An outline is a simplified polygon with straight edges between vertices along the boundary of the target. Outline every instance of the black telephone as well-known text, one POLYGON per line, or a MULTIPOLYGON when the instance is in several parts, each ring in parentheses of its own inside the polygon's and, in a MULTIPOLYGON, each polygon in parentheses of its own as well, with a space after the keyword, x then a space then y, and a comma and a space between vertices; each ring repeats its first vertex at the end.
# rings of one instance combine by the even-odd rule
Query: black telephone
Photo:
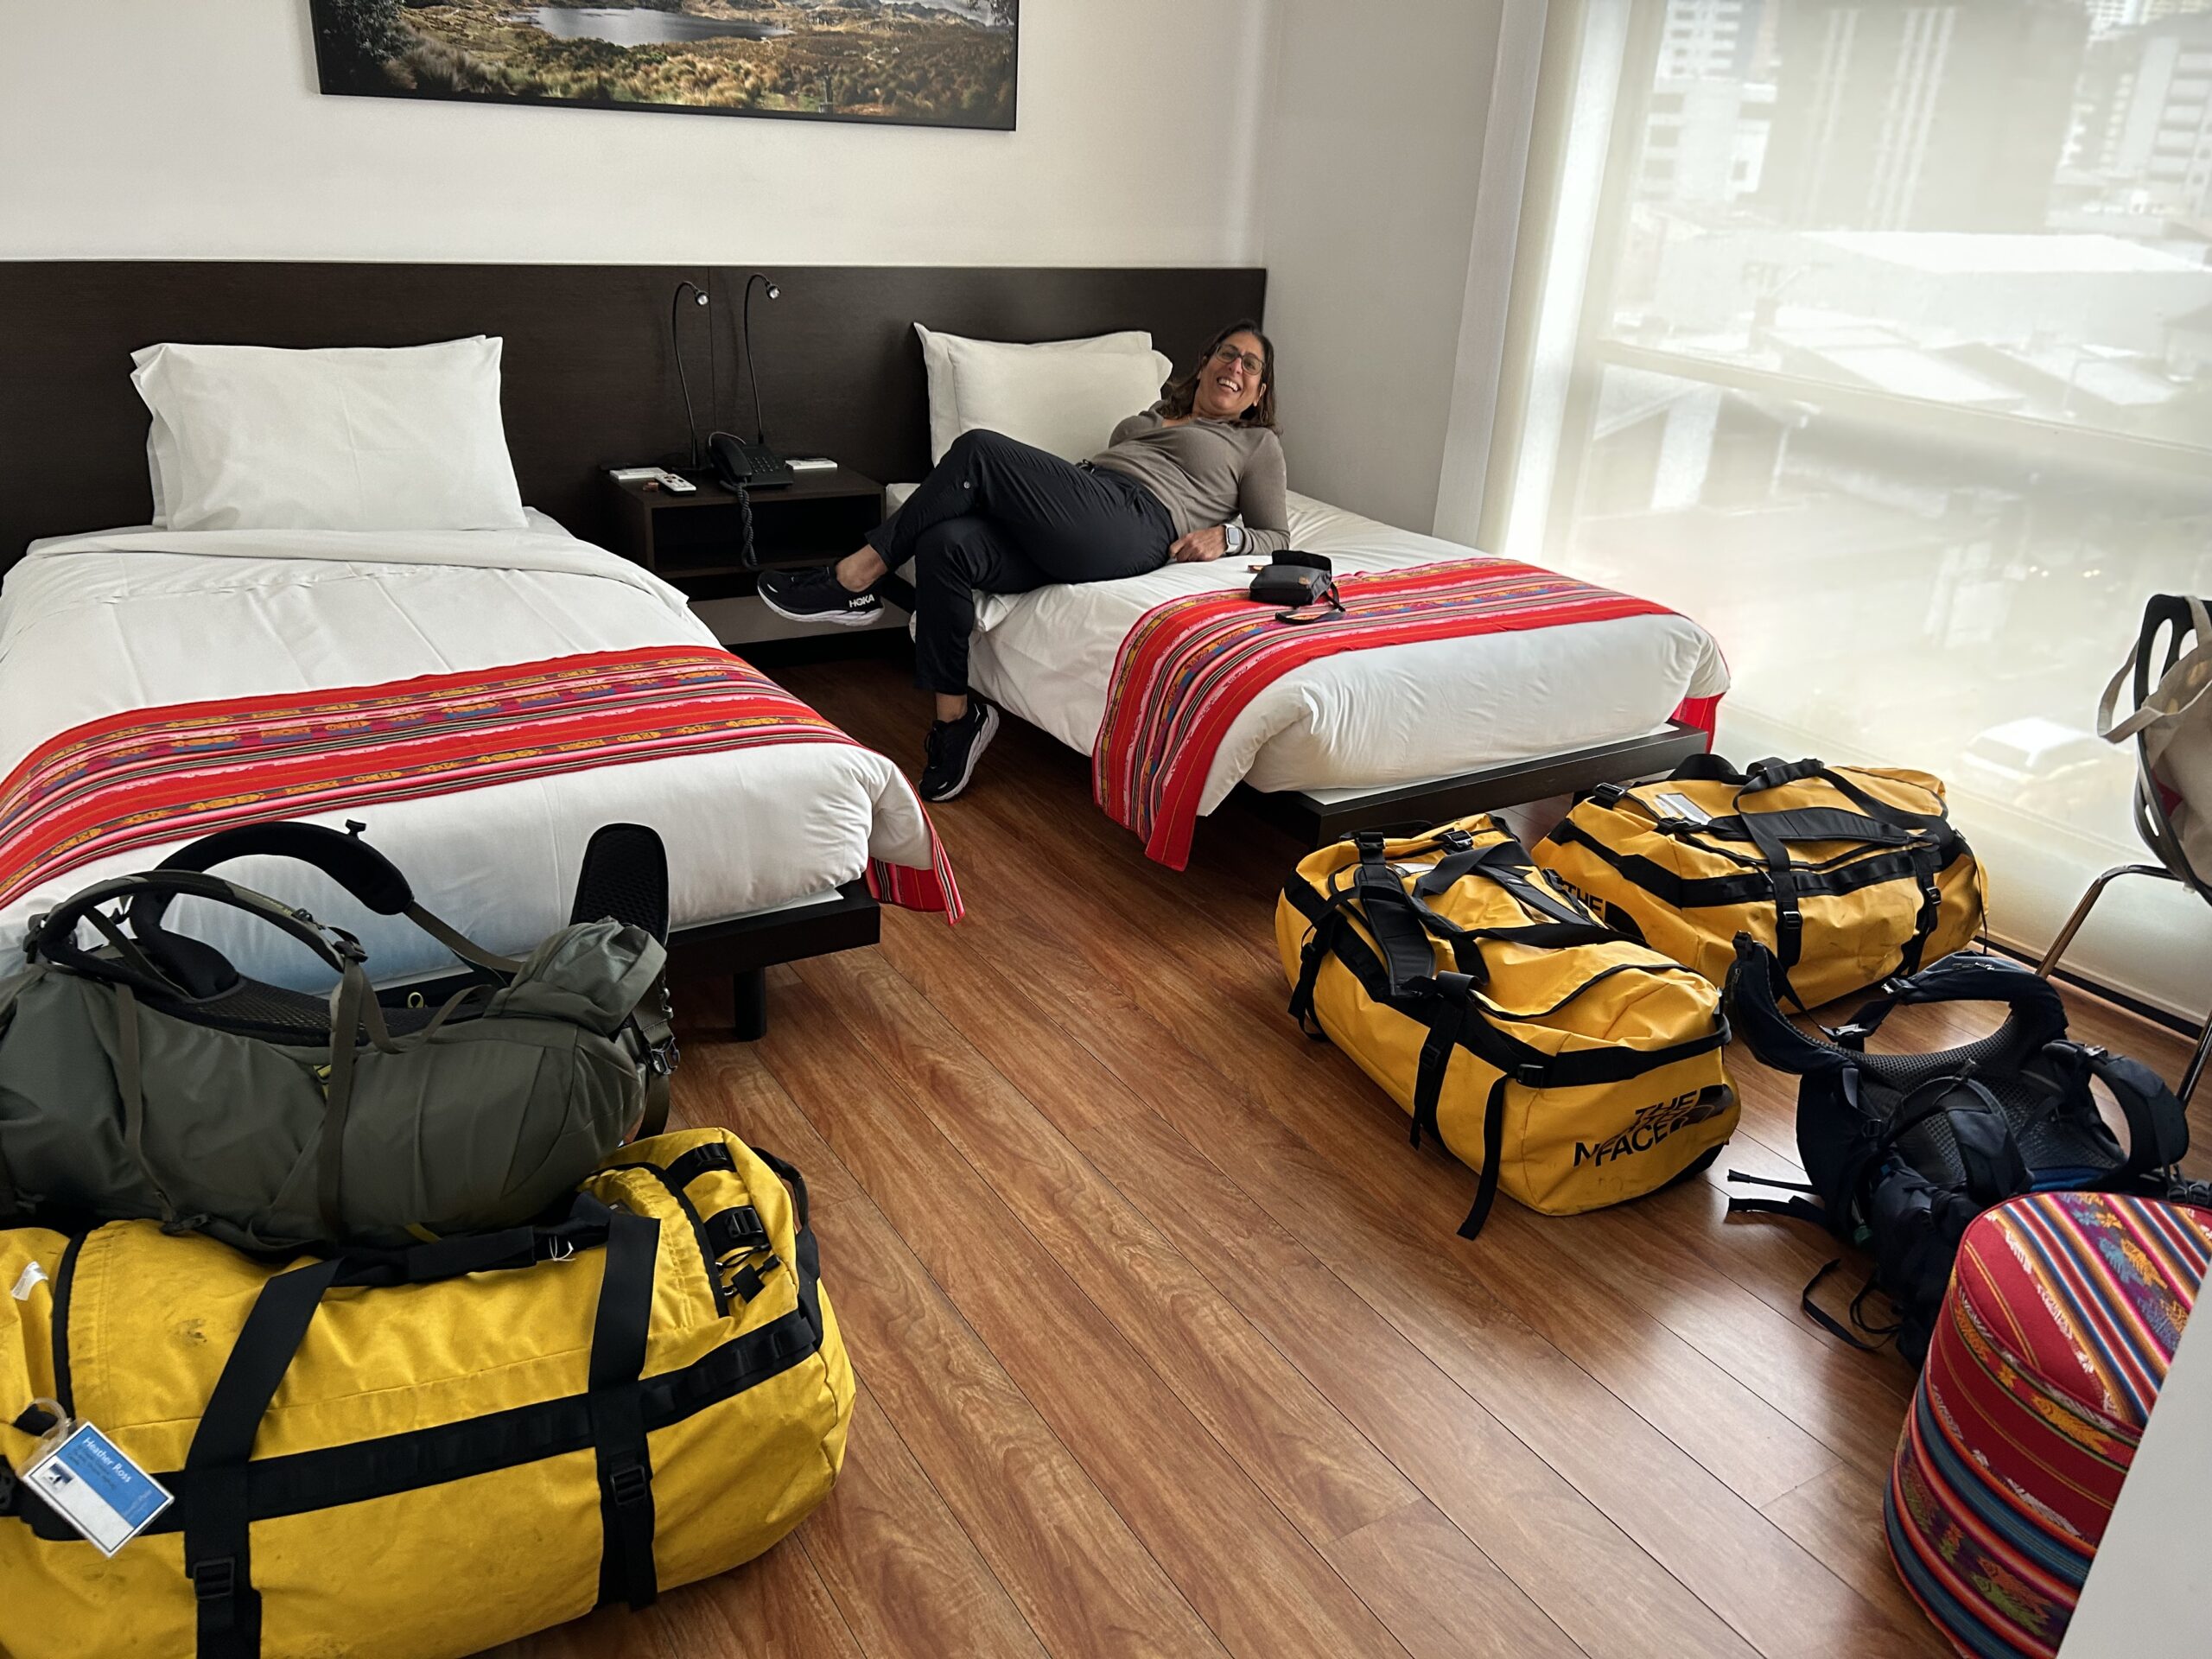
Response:
POLYGON ((733 492, 789 486, 796 476, 790 466, 762 442, 744 441, 729 433, 718 431, 709 436, 709 448, 713 471, 719 482, 733 492))

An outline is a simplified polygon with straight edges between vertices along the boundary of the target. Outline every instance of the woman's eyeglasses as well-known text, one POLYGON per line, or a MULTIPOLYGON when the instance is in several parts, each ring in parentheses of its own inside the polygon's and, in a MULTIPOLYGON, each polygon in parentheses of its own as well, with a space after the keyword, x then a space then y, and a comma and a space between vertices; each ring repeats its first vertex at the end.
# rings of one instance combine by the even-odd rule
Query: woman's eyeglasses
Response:
POLYGON ((1266 363, 1260 356, 1241 352, 1231 344, 1224 344, 1215 353, 1212 360, 1224 365, 1239 362, 1247 372, 1255 377, 1263 376, 1266 369, 1266 363))

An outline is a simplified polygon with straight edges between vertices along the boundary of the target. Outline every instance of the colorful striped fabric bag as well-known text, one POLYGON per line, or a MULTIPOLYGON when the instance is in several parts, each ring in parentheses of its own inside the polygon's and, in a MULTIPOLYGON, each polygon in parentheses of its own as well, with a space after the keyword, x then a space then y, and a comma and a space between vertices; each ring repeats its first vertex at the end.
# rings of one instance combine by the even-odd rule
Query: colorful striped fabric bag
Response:
POLYGON ((2096 1192, 2055 1192, 2015 1198, 1986 1211, 1967 1227, 1895 1462, 1884 1506, 1890 1551, 1905 1586, 1961 1655, 2056 1656, 2212 1255, 2212 1212, 2146 1198, 2096 1192))

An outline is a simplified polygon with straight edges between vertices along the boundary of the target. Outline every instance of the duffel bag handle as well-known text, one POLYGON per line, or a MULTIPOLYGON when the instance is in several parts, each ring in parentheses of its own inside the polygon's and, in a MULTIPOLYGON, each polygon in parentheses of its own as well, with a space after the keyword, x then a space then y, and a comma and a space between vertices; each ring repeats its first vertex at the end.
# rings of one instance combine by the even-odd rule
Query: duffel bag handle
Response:
POLYGON ((1807 758, 1794 761, 1784 761, 1777 757, 1770 757, 1755 762, 1750 769, 1745 786, 1746 792, 1779 787, 1817 777, 1834 783, 1834 776, 1823 761, 1816 758, 1807 758))
POLYGON ((1933 814, 1917 813, 1882 800, 1817 759, 1788 762, 1770 759, 1756 763, 1739 793, 1749 794, 1815 778, 1828 784, 1872 818, 1904 830, 1930 831, 1947 842, 1955 835, 1942 811, 1933 814))
POLYGON ((128 983, 164 996, 185 994, 99 908, 119 899, 135 909, 140 898, 158 893, 162 906, 175 897, 192 897, 228 906, 270 923, 308 947, 337 973, 365 957, 358 941, 342 929, 329 927, 269 896, 205 873, 189 870, 161 870, 113 878, 83 889, 35 921, 24 949, 27 957, 45 959, 67 969, 106 982, 128 983), (118 950, 115 957, 103 957, 77 944, 78 928, 89 921, 118 950))

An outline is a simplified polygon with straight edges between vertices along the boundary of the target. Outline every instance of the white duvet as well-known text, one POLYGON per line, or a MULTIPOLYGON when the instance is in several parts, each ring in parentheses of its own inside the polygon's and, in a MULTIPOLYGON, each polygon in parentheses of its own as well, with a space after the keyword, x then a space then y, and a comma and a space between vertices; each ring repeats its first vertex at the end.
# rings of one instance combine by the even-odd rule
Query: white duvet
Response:
MULTIPOLYGON (((200 700, 353 686, 597 651, 715 642, 677 591, 632 563, 575 538, 535 513, 525 531, 432 532, 114 531, 35 543, 0 588, 0 773, 57 733, 117 711, 200 700)), ((564 923, 586 842, 604 823, 640 822, 659 831, 669 852, 673 925, 685 927, 817 898, 861 875, 870 857, 928 868, 928 827, 910 787, 887 759, 859 747, 826 741, 659 759, 326 814, 321 822, 364 821, 372 842, 405 871, 423 903, 492 950, 512 952, 564 923)), ((359 933, 380 980, 451 965, 451 958, 404 921, 367 915, 313 870, 275 861, 241 861, 224 871, 359 933)), ((319 967, 301 948, 237 918, 177 907, 179 925, 219 944, 244 972, 282 982, 315 984, 319 967)), ((0 912, 0 956, 12 957, 29 918, 96 879, 155 865, 168 848, 149 847, 67 870, 0 912)))
MULTIPOLYGON (((1658 730, 1685 698, 1721 695, 1729 681, 1720 649, 1699 625, 1678 615, 1658 614, 1341 653, 1293 670, 1262 691, 1228 729, 1207 781, 1199 810, 1211 813, 1241 780, 1260 790, 1354 791, 1425 781, 1502 763, 1637 737, 1658 730)), ((1117 650, 1131 626, 1151 607, 1192 592, 1248 584, 1251 560, 1225 559, 1211 563, 1171 564, 1145 576, 981 598, 969 672, 972 687, 1084 754, 1093 752, 1117 650)), ((1474 556, 1471 548, 1403 531, 1294 493, 1289 495, 1291 545, 1328 556, 1338 573, 1400 568, 1474 556)))

